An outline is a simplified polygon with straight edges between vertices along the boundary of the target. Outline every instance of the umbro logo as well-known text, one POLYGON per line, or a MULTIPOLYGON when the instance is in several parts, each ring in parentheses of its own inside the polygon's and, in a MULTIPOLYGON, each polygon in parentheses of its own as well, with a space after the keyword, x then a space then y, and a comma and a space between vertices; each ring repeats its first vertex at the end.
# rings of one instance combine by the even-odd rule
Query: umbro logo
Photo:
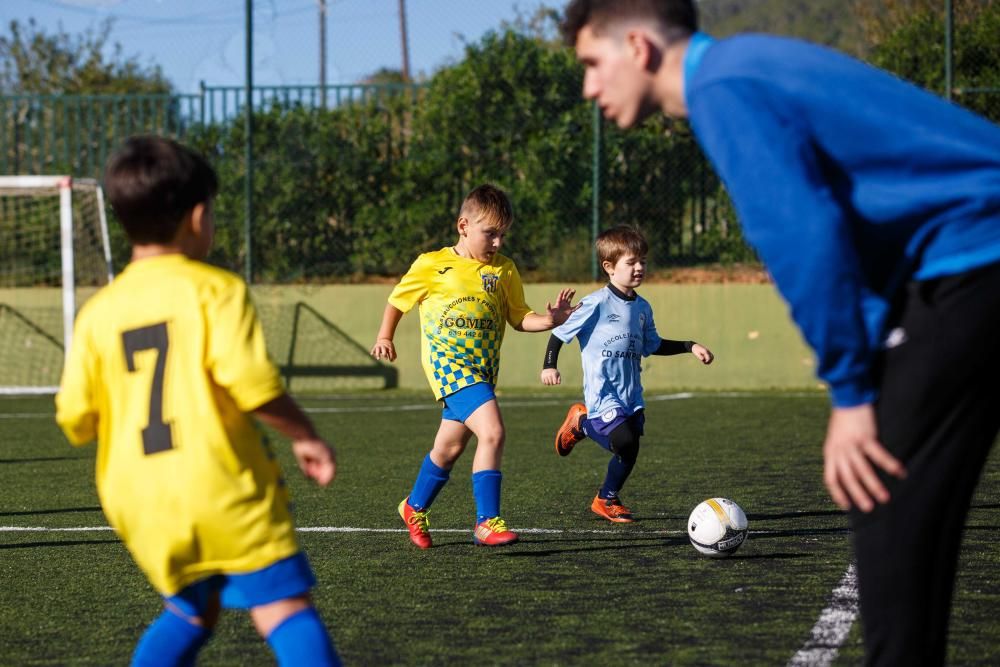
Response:
POLYGON ((607 320, 612 323, 620 321, 620 315, 614 313, 607 315, 607 320))
POLYGON ((452 269, 454 267, 448 266, 438 271, 439 274, 444 274, 448 271, 452 269))
POLYGON ((906 331, 901 326, 890 330, 883 344, 884 349, 892 349, 900 346, 908 341, 908 337, 906 331))

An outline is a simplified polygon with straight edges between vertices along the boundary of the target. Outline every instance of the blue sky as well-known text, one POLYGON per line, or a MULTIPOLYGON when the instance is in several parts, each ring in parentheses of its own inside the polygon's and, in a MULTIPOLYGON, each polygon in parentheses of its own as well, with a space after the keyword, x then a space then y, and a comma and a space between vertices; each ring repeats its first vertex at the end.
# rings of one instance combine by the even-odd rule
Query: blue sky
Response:
MULTIPOLYGON (((126 56, 136 56, 144 65, 159 64, 178 92, 195 93, 201 80, 210 85, 242 85, 244 80, 244 0, 0 0, 0 20, 5 34, 10 20, 25 21, 31 17, 50 34, 59 28, 71 34, 97 29, 106 16, 115 19, 110 41, 120 43, 126 56)), ((441 66, 461 59, 465 43, 476 42, 484 33, 520 16, 530 16, 541 5, 560 7, 563 0, 405 0, 411 74, 431 74, 441 66)), ((383 67, 402 68, 397 0, 327 0, 327 83, 352 83, 383 67)), ((254 0, 254 84, 316 84, 319 79, 319 0, 254 0)))

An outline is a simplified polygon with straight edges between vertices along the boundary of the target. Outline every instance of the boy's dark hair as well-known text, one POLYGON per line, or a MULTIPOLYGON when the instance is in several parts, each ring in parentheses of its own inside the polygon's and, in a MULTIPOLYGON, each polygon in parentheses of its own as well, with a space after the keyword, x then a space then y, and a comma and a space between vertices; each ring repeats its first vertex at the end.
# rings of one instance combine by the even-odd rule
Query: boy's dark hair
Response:
POLYGON ((566 44, 571 47, 575 45, 578 33, 585 26, 589 25, 595 34, 602 34, 608 26, 627 20, 644 20, 654 22, 658 28, 657 32, 669 43, 689 36, 698 30, 697 12, 694 0, 572 0, 567 7, 560 28, 566 44))
POLYGON ((623 256, 631 254, 637 257, 645 257, 648 253, 648 244, 643 234, 636 228, 626 225, 620 225, 604 231, 599 234, 595 242, 598 259, 602 264, 606 261, 614 264, 623 256))
POLYGON ((513 210, 511 202, 507 194, 499 188, 490 184, 483 184, 475 188, 468 194, 463 202, 459 215, 472 221, 481 218, 498 229, 505 230, 509 228, 513 221, 513 210))
POLYGON ((123 226, 130 241, 137 244, 167 243, 173 240, 186 214, 199 203, 208 203, 218 192, 218 179, 215 171, 201 154, 171 139, 150 135, 130 137, 109 159, 104 173, 104 187, 113 211, 123 226))

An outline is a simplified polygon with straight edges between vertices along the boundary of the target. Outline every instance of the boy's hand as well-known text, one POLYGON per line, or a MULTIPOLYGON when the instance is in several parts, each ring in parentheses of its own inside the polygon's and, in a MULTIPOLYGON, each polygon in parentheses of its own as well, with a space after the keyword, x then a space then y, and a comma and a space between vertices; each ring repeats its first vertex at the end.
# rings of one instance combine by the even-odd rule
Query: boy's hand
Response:
POLYGON ((711 364, 714 359, 713 353, 707 348, 699 344, 695 343, 692 347, 691 352, 693 354, 705 365, 711 364))
POLYGON ((305 476, 315 481, 323 487, 332 482, 336 474, 336 455, 332 447, 324 441, 318 438, 297 440, 292 443, 292 450, 300 468, 305 476))
POLYGON ((552 386, 561 384, 561 376, 557 368, 547 368, 542 370, 541 375, 541 381, 543 385, 552 386))
POLYGON ((571 306, 572 299, 575 295, 575 290, 567 288, 565 288, 560 291, 554 306, 550 303, 546 303, 546 311, 554 326, 564 323, 575 310, 580 307, 578 303, 575 307, 571 306))
POLYGON ((375 359, 382 360, 395 361, 397 357, 393 341, 387 338, 378 338, 370 353, 375 359))

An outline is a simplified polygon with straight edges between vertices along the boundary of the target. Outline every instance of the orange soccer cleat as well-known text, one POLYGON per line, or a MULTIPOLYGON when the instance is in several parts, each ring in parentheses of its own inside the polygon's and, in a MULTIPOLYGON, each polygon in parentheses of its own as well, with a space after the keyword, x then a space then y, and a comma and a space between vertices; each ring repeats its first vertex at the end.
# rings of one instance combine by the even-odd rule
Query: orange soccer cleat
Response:
POLYGON ((635 522, 631 511, 621 503, 620 499, 616 497, 604 499, 596 495, 591 505, 591 511, 610 521, 618 523, 628 523, 635 522))
POLYGON ((499 517, 494 517, 478 523, 474 528, 473 533, 473 539, 475 544, 481 546, 500 546, 510 544, 518 540, 518 535, 506 527, 504 520, 499 517))
POLYGON ((579 427, 580 419, 587 415, 587 411, 584 403, 574 403, 570 408, 563 423, 556 434, 555 443, 556 452, 561 456, 566 456, 570 454, 576 444, 586 437, 584 433, 579 427))
POLYGON ((428 511, 418 511, 408 504, 409 496, 399 503, 398 512, 406 524, 409 531, 409 535, 412 542, 421 549, 427 549, 431 547, 432 543, 428 528, 429 522, 427 515, 428 511))

